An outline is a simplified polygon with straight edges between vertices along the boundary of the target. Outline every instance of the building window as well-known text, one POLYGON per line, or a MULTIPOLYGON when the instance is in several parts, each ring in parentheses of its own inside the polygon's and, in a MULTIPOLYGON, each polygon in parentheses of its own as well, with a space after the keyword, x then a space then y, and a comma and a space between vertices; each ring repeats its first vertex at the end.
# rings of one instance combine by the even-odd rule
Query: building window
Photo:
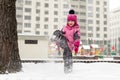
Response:
POLYGON ((68 4, 64 4, 63 7, 64 8, 69 8, 69 5, 68 4))
POLYGON ((96 34, 96 37, 99 38, 100 38, 100 34, 96 34))
POLYGON ((47 33, 45 30, 44 35, 48 35, 48 31, 47 33))
POLYGON ((93 11, 93 7, 92 6, 88 6, 88 11, 93 11))
POLYGON ((96 27, 96 31, 100 31, 100 28, 98 27, 96 27))
POLYGON ((104 31, 107 31, 107 27, 104 27, 104 31))
POLYGON ((105 7, 107 4, 107 2, 104 2, 105 7))
POLYGON ((104 8, 104 12, 107 12, 107 8, 104 8))
POLYGON ((46 8, 50 6, 49 5, 48 3, 45 3, 45 6, 46 8))
POLYGON ((86 33, 82 33, 81 31, 81 36, 86 36, 86 33))
POLYGON ((47 16, 44 20, 45 22, 49 22, 47 21, 49 20, 47 16))
POLYGON ((78 5, 71 5, 72 8, 78 8, 78 5))
POLYGON ((85 16, 87 14, 84 12, 80 12, 81 17, 82 16, 85 16))
POLYGON ((40 13, 40 10, 38 9, 36 9, 36 13, 40 13))
POLYGON ((88 0, 88 3, 91 4, 93 3, 93 0, 88 0))
POLYGON ((38 31, 36 31, 35 34, 39 35, 41 33, 38 31))
POLYGON ((88 37, 93 37, 93 35, 94 34, 90 33, 89 32, 88 37))
POLYGON ((18 3, 23 3, 23 0, 17 0, 18 3))
POLYGON ((100 24, 100 20, 99 22, 97 19, 96 24, 100 24))
POLYGON ((25 0, 25 4, 27 5, 31 5, 31 1, 25 0))
MULTIPOLYGON (((81 1, 86 2, 86 0, 80 0, 81 1)), ((78 1, 78 0, 74 0, 74 1, 78 1)))
POLYGON ((88 24, 93 24, 93 20, 88 20, 88 24))
POLYGON ((93 17, 93 13, 88 13, 88 17, 93 17))
POLYGON ((23 24, 18 22, 17 25, 19 26, 23 26, 21 25, 23 24))
POLYGON ((54 15, 58 15, 58 11, 54 11, 54 15))
POLYGON ((104 34, 104 37, 107 38, 107 34, 104 34))
POLYGON ((24 19, 27 20, 31 20, 31 16, 25 16, 24 19))
POLYGON ((18 33, 22 33, 22 30, 17 30, 18 33))
POLYGON ((17 29, 18 30, 22 30, 22 26, 19 26, 18 24, 17 29))
POLYGON ((21 7, 16 7, 16 10, 23 10, 23 8, 21 7))
POLYGON ((25 8, 25 12, 31 12, 31 8, 25 8))
POLYGON ((98 1, 96 1, 96 4, 99 5, 101 3, 98 1))
POLYGON ((48 29, 48 25, 46 23, 44 26, 44 29, 48 29))
POLYGON ((104 25, 107 25, 107 21, 104 21, 104 25))
POLYGON ((40 24, 36 24, 36 28, 40 28, 40 24))
POLYGON ((93 27, 92 26, 88 26, 88 31, 93 31, 93 27))
POLYGON ((100 8, 98 6, 96 9, 96 12, 100 12, 100 8))
POLYGON ((71 5, 72 8, 76 8, 76 5, 71 5))
POLYGON ((40 21, 40 17, 37 16, 36 19, 36 21, 40 21))
POLYGON ((54 8, 58 8, 58 4, 54 4, 54 8))
POLYGON ((40 2, 36 2, 36 6, 40 6, 40 2))
POLYGON ((107 43, 107 41, 105 39, 104 42, 105 46, 107 43))
POLYGON ((79 12, 78 11, 75 12, 78 16, 79 12))
POLYGON ((80 19, 80 22, 86 22, 86 20, 84 19, 80 19))
POLYGON ((107 18, 107 15, 105 13, 104 18, 107 18))
POLYGON ((96 14, 96 18, 100 18, 100 14, 96 14))
POLYGON ((26 30, 23 32, 27 33, 31 33, 31 31, 30 30, 26 30))
POLYGON ((49 13, 49 11, 45 11, 45 15, 48 15, 49 13))
POLYGON ((58 29, 58 25, 54 25, 54 29, 58 29))
POLYGON ((65 11, 64 10, 63 15, 67 15, 69 13, 65 11))
POLYGON ((24 23, 24 27, 27 28, 31 28, 31 23, 24 23))
POLYGON ((82 9, 83 9, 87 8, 83 5, 80 5, 81 10, 82 9))
POLYGON ((17 18, 22 18, 22 15, 16 15, 17 18))
POLYGON ((54 22, 58 22, 58 18, 54 18, 54 22))
POLYGON ((38 40, 25 40, 25 44, 38 44, 38 40))
POLYGON ((85 30, 87 28, 84 26, 80 26, 80 28, 85 30))
POLYGON ((63 18, 63 22, 67 22, 66 18, 63 18))

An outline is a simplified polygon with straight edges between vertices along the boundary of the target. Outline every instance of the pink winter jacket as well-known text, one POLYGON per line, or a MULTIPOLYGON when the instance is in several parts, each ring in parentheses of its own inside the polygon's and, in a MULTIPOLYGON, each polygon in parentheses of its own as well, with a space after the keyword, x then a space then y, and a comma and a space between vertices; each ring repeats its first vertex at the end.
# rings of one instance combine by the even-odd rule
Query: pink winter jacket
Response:
MULTIPOLYGON (((62 32, 66 33, 63 35, 66 37, 68 46, 71 51, 76 47, 74 46, 78 46, 79 48, 80 40, 81 39, 74 40, 74 35, 77 30, 78 37, 79 35, 80 37, 80 29, 78 25, 71 27, 70 28, 67 24, 64 28, 63 26, 62 32)), ((76 52, 76 51, 75 50, 75 52, 76 52)))

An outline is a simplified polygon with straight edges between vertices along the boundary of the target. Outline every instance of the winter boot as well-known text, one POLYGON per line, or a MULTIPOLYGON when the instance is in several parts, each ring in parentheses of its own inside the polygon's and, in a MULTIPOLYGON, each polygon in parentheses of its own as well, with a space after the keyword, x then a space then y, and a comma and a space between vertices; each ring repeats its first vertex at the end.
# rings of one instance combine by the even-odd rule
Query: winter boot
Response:
POLYGON ((72 72, 73 62, 71 58, 68 58, 64 60, 64 71, 65 73, 69 73, 72 72))
POLYGON ((64 62, 64 71, 65 73, 69 73, 68 68, 69 70, 69 63, 68 59, 65 59, 64 62))
POLYGON ((70 73, 71 71, 72 73, 73 63, 72 59, 69 59, 68 62, 69 65, 68 70, 70 73))

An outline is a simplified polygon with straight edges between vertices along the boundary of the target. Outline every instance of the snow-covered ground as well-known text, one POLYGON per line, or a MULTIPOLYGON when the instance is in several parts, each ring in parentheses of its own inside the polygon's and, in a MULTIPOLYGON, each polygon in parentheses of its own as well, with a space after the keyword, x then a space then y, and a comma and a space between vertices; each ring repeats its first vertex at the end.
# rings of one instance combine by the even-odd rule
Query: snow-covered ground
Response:
POLYGON ((50 63, 36 63, 38 64, 30 63, 23 63, 23 70, 22 72, 7 74, 0 74, 0 80, 120 80, 120 64, 116 63, 74 63, 73 68, 73 72, 68 74, 64 74, 63 69, 63 63, 56 63, 52 62, 50 63))

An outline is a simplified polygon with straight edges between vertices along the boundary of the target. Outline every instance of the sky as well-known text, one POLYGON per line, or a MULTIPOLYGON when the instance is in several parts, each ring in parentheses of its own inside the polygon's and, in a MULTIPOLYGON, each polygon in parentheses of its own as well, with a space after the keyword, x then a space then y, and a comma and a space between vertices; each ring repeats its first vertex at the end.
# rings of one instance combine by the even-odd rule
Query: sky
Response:
POLYGON ((109 0, 109 4, 110 2, 109 6, 110 10, 114 9, 115 8, 120 7, 120 0, 109 0))

